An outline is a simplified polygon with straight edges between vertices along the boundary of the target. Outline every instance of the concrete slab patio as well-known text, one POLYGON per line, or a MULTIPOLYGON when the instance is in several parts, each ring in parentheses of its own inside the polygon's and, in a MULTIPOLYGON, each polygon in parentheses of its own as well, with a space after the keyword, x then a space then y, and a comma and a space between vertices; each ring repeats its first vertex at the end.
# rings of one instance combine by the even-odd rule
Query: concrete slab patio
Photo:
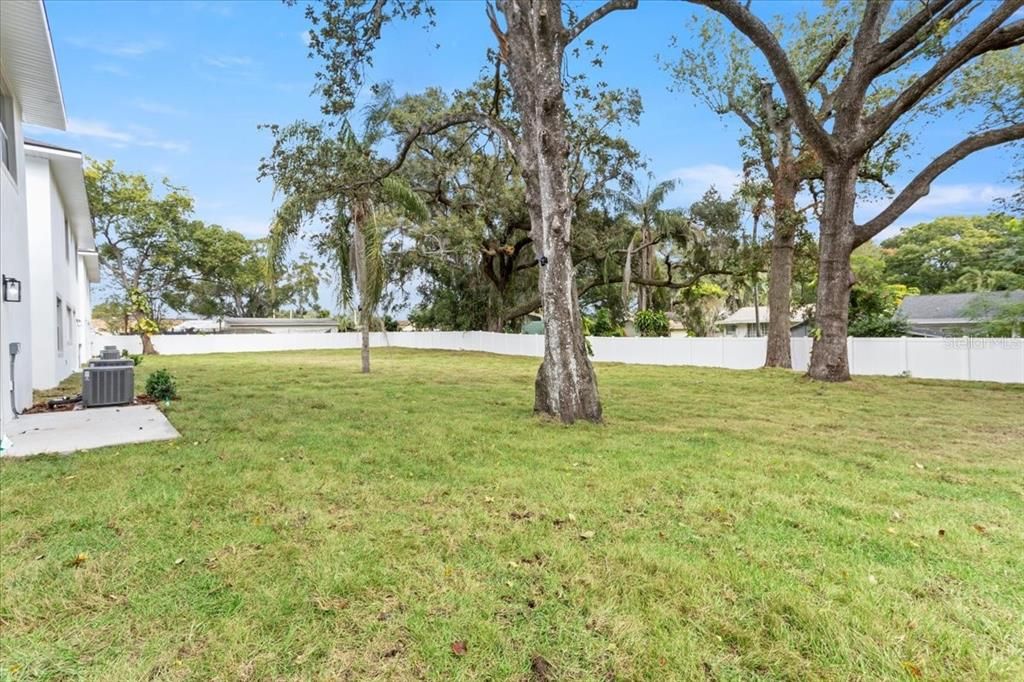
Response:
POLYGON ((11 449, 3 453, 3 457, 20 457, 48 453, 66 453, 109 446, 173 439, 180 435, 155 405, 136 405, 23 415, 6 424, 7 435, 12 444, 11 449))

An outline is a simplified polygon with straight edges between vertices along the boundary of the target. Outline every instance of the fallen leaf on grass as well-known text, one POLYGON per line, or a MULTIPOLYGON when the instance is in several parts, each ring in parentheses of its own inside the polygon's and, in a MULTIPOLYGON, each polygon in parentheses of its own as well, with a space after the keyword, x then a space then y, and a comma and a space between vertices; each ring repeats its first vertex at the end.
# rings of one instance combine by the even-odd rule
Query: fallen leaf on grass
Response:
POLYGON ((466 641, 462 640, 458 640, 451 643, 450 647, 452 652, 456 656, 464 656, 467 652, 468 647, 466 641))
POLYGON ((183 564, 185 560, 184 558, 179 558, 175 560, 174 565, 177 566, 183 564))
POLYGON ((918 679, 922 678, 923 674, 919 667, 910 661, 903 661, 902 666, 913 678, 918 679))
POLYGON ((988 531, 987 530, 983 525, 979 524, 973 524, 972 528, 980 534, 984 534, 988 531))
POLYGON ((554 667, 545 659, 539 655, 533 655, 531 662, 531 671, 533 678, 536 682, 547 682, 553 679, 554 673, 554 667))
POLYGON ((89 557, 88 553, 80 552, 71 560, 70 565, 74 567, 78 567, 84 565, 88 561, 89 557))
POLYGON ((589 530, 580 532, 580 539, 587 540, 592 539, 595 535, 595 531, 589 530))

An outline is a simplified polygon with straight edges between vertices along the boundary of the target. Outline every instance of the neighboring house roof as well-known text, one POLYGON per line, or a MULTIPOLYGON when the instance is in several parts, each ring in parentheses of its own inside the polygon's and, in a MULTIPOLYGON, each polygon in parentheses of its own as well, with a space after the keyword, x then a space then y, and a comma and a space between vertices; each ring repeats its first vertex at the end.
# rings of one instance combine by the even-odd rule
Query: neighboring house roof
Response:
POLYGON ((99 265, 85 184, 83 166, 83 156, 81 152, 64 148, 33 140, 25 139, 25 156, 46 159, 49 163, 52 174, 64 206, 65 214, 74 233, 79 253, 83 258, 90 283, 99 281, 99 265))
POLYGON ((67 124, 62 91, 46 13, 42 0, 27 0, 19 2, 0 1, 0 64, 15 98, 19 101, 22 111, 22 118, 27 123, 62 130, 66 130, 67 124))
POLYGON ((338 324, 334 318, 248 318, 226 317, 222 319, 226 327, 295 327, 326 328, 335 329, 338 324))
POLYGON ((185 332, 190 330, 199 331, 218 331, 221 327, 219 320, 205 319, 193 319, 191 320, 185 320, 181 321, 172 327, 172 331, 181 332, 185 332))
POLYGON ((543 321, 537 320, 532 320, 522 325, 522 333, 527 334, 541 335, 544 334, 544 325, 543 321))
POLYGON ((979 298, 1002 301, 1024 302, 1024 290, 1002 292, 968 293, 907 296, 901 303, 899 311, 911 325, 919 324, 945 324, 970 323, 973 319, 968 309, 971 303, 979 298))
MULTIPOLYGON (((768 308, 764 306, 758 306, 759 319, 755 319, 755 306, 746 306, 738 309, 734 312, 723 319, 716 322, 716 325, 724 325, 755 324, 758 320, 761 324, 769 322, 770 317, 768 308)), ((802 323, 804 319, 803 311, 798 310, 792 312, 790 316, 791 325, 796 325, 802 323)))

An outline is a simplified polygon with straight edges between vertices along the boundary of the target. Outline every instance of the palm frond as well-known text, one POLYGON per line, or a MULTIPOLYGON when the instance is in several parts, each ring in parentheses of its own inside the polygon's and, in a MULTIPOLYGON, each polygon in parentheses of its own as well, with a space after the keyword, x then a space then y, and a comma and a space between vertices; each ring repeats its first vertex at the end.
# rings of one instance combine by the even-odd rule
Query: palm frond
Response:
POLYGON ((644 202, 652 213, 658 211, 660 206, 665 200, 668 194, 676 188, 678 180, 670 179, 659 183, 652 189, 648 193, 644 200, 644 202))
POLYGON ((267 244, 267 273, 270 281, 274 281, 284 265, 285 259, 289 245, 298 234, 304 221, 308 217, 309 208, 299 195, 291 195, 285 199, 275 212, 270 228, 267 244))
POLYGON ((342 309, 346 309, 351 305, 353 292, 353 283, 357 278, 356 266, 353 256, 353 241, 351 235, 351 221, 340 202, 336 202, 336 210, 322 243, 334 265, 337 279, 336 292, 338 305, 342 309))
POLYGON ((402 177, 388 176, 382 180, 381 185, 382 198, 389 207, 395 209, 412 220, 419 222, 426 222, 430 216, 426 203, 422 199, 402 177))
POLYGON ((362 282, 360 294, 360 304, 364 315, 371 319, 382 298, 386 282, 386 274, 384 256, 384 234, 378 221, 375 209, 370 205, 368 218, 357 228, 362 236, 362 282))

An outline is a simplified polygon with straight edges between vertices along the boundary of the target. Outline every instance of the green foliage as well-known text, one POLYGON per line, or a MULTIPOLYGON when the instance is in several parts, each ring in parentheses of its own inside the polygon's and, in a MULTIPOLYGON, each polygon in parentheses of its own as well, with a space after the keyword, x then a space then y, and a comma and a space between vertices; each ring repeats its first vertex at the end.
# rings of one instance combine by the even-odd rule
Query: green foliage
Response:
POLYGON ((175 380, 168 370, 164 369, 158 369, 147 377, 145 387, 147 396, 160 401, 169 401, 177 398, 177 385, 175 380))
MULTIPOLYGON (((173 185, 164 178, 160 195, 144 175, 117 170, 113 161, 91 161, 84 170, 86 189, 93 222, 100 264, 107 286, 114 291, 113 299, 129 302, 132 316, 142 313, 140 294, 146 301, 144 316, 153 321, 160 317, 165 295, 173 291, 190 278, 186 264, 186 243, 194 202, 184 189, 173 185), (136 291, 135 304, 129 301, 132 290, 136 291)), ((140 326, 151 327, 144 322, 140 326)))
POLYGON ((108 299, 93 306, 92 311, 92 318, 96 320, 101 320, 106 323, 108 332, 116 334, 119 333, 128 333, 128 318, 130 314, 127 304, 123 301, 116 298, 108 298, 108 299))
POLYGON ((592 318, 584 317, 584 320, 589 330, 587 334, 592 336, 609 337, 621 337, 625 336, 625 331, 621 325, 617 324, 609 310, 605 308, 600 308, 592 318))
POLYGON ((851 256, 851 266, 854 272, 855 282, 850 292, 849 335, 857 337, 896 337, 905 335, 910 330, 906 320, 898 315, 898 309, 904 297, 920 293, 917 289, 901 284, 888 284, 885 278, 885 254, 878 246, 869 242, 856 249, 851 256))
POLYGON ((669 336, 669 321, 666 314, 660 311, 647 310, 637 311, 634 320, 634 325, 640 336, 647 337, 665 337, 669 336))
POLYGON ((159 333, 160 329, 158 324, 153 318, 150 300, 141 290, 133 288, 128 291, 128 307, 132 312, 133 316, 129 325, 130 330, 141 335, 151 335, 159 333))
POLYGON ((125 349, 123 349, 121 355, 122 358, 129 358, 133 361, 133 365, 137 367, 137 366, 141 365, 145 356, 140 354, 131 354, 125 349))
POLYGON ((1001 213, 986 216, 959 216, 945 217, 910 227, 881 243, 885 252, 885 273, 889 281, 900 282, 917 289, 926 294, 947 292, 1015 289, 1024 286, 1024 223, 1001 213))
POLYGON ((861 313, 855 317, 851 317, 848 328, 849 336, 864 338, 897 337, 906 336, 909 330, 909 324, 905 319, 897 315, 890 316, 882 314, 867 315, 861 313))
POLYGON ((971 301, 968 305, 965 312, 977 325, 974 335, 988 337, 1017 337, 1024 336, 1024 300, 1017 298, 1010 298, 1006 293, 994 293, 986 295, 980 295, 971 301))
POLYGON ((723 287, 713 281, 701 280, 696 284, 681 291, 676 300, 675 310, 680 317, 681 322, 689 335, 701 337, 712 336, 715 332, 715 323, 719 318, 726 300, 727 292, 723 287))

